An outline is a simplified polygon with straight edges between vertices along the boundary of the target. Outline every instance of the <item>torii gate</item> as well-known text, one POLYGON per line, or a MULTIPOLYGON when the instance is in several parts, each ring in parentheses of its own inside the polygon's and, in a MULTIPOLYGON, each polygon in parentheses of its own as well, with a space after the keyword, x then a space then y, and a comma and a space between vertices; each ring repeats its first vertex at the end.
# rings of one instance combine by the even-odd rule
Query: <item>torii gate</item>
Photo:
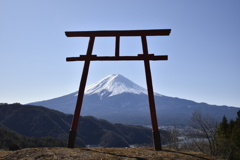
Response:
POLYGON ((90 61, 129 61, 143 60, 145 67, 146 79, 148 92, 148 96, 152 126, 153 137, 154 147, 155 150, 162 150, 160 134, 158 127, 156 112, 154 98, 150 66, 149 60, 167 60, 169 56, 165 55, 159 55, 155 56, 154 54, 149 54, 148 52, 147 41, 146 36, 167 36, 171 33, 171 29, 156 29, 152 30, 121 30, 99 31, 70 31, 65 32, 67 37, 90 37, 87 51, 86 55, 81 55, 78 57, 69 57, 65 59, 68 61, 85 61, 83 69, 82 76, 79 88, 77 101, 73 119, 69 135, 68 144, 68 148, 74 148, 79 118, 83 100, 84 92, 86 84, 89 69, 90 61), (143 54, 138 54, 138 56, 120 56, 119 53, 120 36, 140 36, 142 42, 143 54), (102 56, 92 55, 93 46, 95 37, 116 37, 115 50, 115 56, 102 56))

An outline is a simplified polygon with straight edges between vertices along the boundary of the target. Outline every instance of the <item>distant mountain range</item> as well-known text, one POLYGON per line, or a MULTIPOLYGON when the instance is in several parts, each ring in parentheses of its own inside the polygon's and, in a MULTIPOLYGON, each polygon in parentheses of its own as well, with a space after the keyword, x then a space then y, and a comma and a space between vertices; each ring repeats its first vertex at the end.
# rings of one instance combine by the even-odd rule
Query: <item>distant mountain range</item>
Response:
MULTIPOLYGON (((86 87, 85 92, 81 115, 90 115, 99 118, 105 119, 111 122, 116 123, 131 124, 150 125, 150 117, 148 101, 147 90, 121 75, 117 74, 113 74, 108 76, 93 84, 86 87)), ((190 117, 193 112, 197 110, 214 118, 218 121, 220 121, 224 115, 229 119, 235 119, 237 111, 240 110, 240 108, 234 107, 224 106, 210 105, 206 103, 199 103, 189 100, 165 96, 154 92, 158 121, 159 125, 189 125, 190 121, 190 117)), ((42 101, 30 103, 32 105, 43 106, 52 109, 58 110, 65 113, 69 113, 73 114, 75 108, 78 92, 73 92, 73 93, 53 99, 42 101)))
MULTIPOLYGON (((12 130, 16 132, 21 135, 29 137, 55 137, 55 138, 67 140, 73 115, 69 114, 65 114, 61 112, 43 107, 27 105, 22 105, 17 103, 15 104, 0 104, 0 129, 2 128, 12 130)), ((151 129, 143 126, 132 125, 114 124, 102 119, 98 119, 94 117, 90 116, 81 116, 78 127, 76 143, 81 146, 90 145, 100 145, 104 147, 129 147, 130 144, 140 144, 140 145, 152 143, 152 133, 151 129), (111 140, 109 143, 109 138, 111 140)), ((163 144, 166 143, 167 138, 166 137, 168 132, 164 131, 161 131, 162 141, 163 144)))

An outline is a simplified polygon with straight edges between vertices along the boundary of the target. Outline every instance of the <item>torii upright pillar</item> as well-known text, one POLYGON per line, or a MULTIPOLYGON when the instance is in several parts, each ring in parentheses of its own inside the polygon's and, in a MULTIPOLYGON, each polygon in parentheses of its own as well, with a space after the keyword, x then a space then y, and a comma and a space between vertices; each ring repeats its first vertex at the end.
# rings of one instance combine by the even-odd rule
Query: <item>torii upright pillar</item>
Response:
MULTIPOLYGON (((74 148, 75 141, 76 137, 77 129, 80 115, 82 104, 84 93, 85 88, 88 75, 89 68, 90 64, 90 59, 86 59, 84 65, 83 69, 82 76, 79 88, 77 102, 76 101, 76 106, 72 123, 71 129, 69 134, 68 147, 70 148, 74 148)), ((89 40, 89 42, 86 56, 91 56, 93 48, 93 44, 94 44, 95 37, 91 36, 89 40)))
MULTIPOLYGON (((162 150, 160 135, 158 127, 158 125, 156 113, 153 89, 152 83, 151 72, 149 61, 150 60, 145 59, 144 61, 145 69, 146 78, 148 93, 149 104, 150 108, 150 112, 152 125, 152 129, 154 145, 155 150, 162 150)), ((143 52, 144 56, 148 56, 148 52, 146 36, 141 36, 142 42, 143 52)))
POLYGON ((86 83, 89 69, 90 61, 126 61, 143 60, 144 62, 146 76, 146 80, 148 92, 148 96, 152 126, 153 135, 154 149, 157 150, 162 150, 160 134, 158 127, 156 112, 154 99, 154 95, 152 83, 151 72, 149 60, 167 60, 169 56, 163 55, 156 56, 148 53, 147 42, 146 36, 168 36, 172 30, 168 29, 158 29, 156 30, 138 30, 116 31, 83 31, 65 32, 67 37, 90 37, 90 38, 86 55, 81 55, 78 57, 68 57, 66 61, 85 61, 83 69, 82 76, 79 88, 77 101, 69 136, 68 145, 69 148, 74 148, 75 141, 77 132, 78 123, 80 115, 86 83), (119 56, 119 50, 120 36, 141 36, 143 52, 143 54, 138 54, 138 56, 119 56), (108 56, 102 56, 92 55, 92 51, 95 37, 116 37, 115 56, 110 57, 108 56))

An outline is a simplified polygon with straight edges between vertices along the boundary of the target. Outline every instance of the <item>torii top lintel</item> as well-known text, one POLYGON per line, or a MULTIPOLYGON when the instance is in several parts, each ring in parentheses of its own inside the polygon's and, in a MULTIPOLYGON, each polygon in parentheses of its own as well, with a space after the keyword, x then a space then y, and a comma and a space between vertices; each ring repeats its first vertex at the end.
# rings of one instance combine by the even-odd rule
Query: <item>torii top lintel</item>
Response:
POLYGON ((115 30, 91 31, 66 31, 65 33, 67 37, 88 37, 92 36, 97 37, 107 37, 124 36, 168 36, 170 34, 171 30, 172 29, 152 29, 150 30, 115 30))
MULTIPOLYGON (((70 61, 84 61, 88 59, 92 61, 122 61, 122 60, 126 61, 131 60, 129 61, 136 60, 167 60, 169 56, 165 55, 160 55, 156 56, 153 54, 148 54, 148 51, 146 50, 144 54, 140 54, 137 56, 119 56, 119 50, 120 36, 141 36, 142 40, 146 38, 146 36, 167 36, 171 33, 171 29, 152 29, 150 30, 113 30, 93 31, 66 31, 65 33, 67 37, 90 37, 91 44, 89 49, 92 50, 93 45, 95 36, 96 37, 116 37, 116 39, 115 56, 111 57, 101 56, 92 55, 87 53, 87 55, 81 55, 78 57, 69 57, 65 60, 70 61)), ((147 44, 146 40, 142 41, 143 45, 144 46, 142 47, 147 49, 147 44)))

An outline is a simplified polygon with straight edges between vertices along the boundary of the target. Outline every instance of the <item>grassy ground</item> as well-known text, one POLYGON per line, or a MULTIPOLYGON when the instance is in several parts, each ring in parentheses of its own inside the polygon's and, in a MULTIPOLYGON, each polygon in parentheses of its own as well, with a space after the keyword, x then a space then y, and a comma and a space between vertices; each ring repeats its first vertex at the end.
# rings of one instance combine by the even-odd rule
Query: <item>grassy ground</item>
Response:
POLYGON ((162 151, 155 151, 151 148, 91 148, 93 149, 81 148, 83 149, 77 148, 72 149, 66 148, 55 147, 53 148, 29 148, 23 149, 16 151, 6 151, 0 150, 0 160, 39 160, 47 159, 48 160, 56 159, 56 160, 60 159, 69 160, 75 160, 79 159, 84 160, 103 160, 107 159, 118 160, 175 160, 173 159, 181 160, 222 160, 218 158, 211 156, 196 152, 185 151, 181 151, 169 149, 165 149, 162 151))

